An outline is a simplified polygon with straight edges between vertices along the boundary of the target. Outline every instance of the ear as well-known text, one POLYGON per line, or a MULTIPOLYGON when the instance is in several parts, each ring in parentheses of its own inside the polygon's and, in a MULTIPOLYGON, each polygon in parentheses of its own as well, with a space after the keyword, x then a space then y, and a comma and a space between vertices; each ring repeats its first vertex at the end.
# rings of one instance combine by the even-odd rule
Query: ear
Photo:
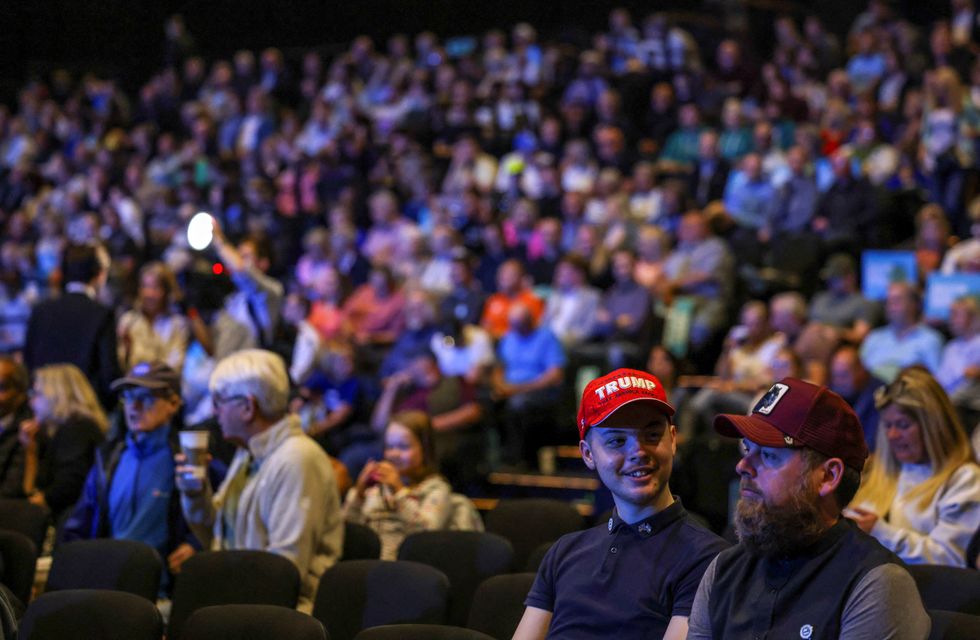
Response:
POLYGON ((844 464, 840 458, 830 458, 816 469, 819 475, 818 482, 818 494, 822 497, 826 497, 831 495, 835 492, 841 481, 844 471, 844 464))
POLYGON ((670 423, 669 427, 669 431, 671 439, 672 456, 677 454, 677 432, 676 425, 670 423))
POLYGON ((589 469, 594 471, 596 467, 590 445, 584 438, 579 444, 581 455, 584 462, 589 469))
POLYGON ((252 396, 245 396, 245 407, 244 412, 246 421, 250 422, 257 416, 259 412, 256 399, 252 396))

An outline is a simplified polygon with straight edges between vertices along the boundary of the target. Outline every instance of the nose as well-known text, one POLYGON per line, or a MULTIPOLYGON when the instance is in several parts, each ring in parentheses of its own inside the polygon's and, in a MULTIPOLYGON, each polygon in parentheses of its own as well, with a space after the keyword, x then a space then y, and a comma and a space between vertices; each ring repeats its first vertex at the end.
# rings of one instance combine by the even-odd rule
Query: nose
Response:
POLYGON ((754 466, 749 462, 750 455, 748 454, 742 456, 738 463, 736 465, 736 471, 740 476, 753 477, 755 474, 754 466))
POLYGON ((627 453, 628 457, 631 461, 646 460, 650 458, 650 454, 639 438, 635 436, 630 436, 627 441, 627 453))

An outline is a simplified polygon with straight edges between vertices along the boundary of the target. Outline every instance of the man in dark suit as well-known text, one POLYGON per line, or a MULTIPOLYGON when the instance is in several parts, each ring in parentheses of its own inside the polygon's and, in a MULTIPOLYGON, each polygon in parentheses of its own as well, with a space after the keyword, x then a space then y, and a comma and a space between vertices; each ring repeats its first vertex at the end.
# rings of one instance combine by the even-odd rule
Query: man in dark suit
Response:
POLYGON ((713 130, 707 130, 701 133, 699 140, 699 156, 689 180, 689 192, 695 199, 699 207, 703 207, 712 201, 722 199, 731 167, 728 161, 721 157, 719 153, 719 137, 717 132, 713 130))
POLYGON ((24 362, 31 371, 48 364, 69 363, 78 366, 91 382, 104 406, 111 407, 115 397, 109 384, 120 375, 116 349, 115 317, 112 310, 96 300, 96 292, 104 284, 108 270, 108 256, 103 248, 90 245, 70 244, 63 250, 62 265, 65 287, 63 295, 40 303, 33 309, 28 323, 24 352, 24 362))

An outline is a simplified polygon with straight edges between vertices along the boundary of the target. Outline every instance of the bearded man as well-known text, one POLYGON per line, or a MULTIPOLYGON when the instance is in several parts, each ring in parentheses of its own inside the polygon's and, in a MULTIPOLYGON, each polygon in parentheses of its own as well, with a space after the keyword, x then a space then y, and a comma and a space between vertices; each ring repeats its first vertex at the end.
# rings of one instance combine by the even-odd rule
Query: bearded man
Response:
POLYGON ((741 479, 735 524, 740 544, 720 553, 704 573, 689 619, 689 639, 800 638, 807 640, 849 638, 925 639, 931 627, 914 582, 899 559, 841 514, 860 484, 861 474, 868 452, 860 422, 848 404, 830 389, 787 377, 774 385, 748 416, 718 414, 713 427, 722 435, 742 438, 742 457, 736 467, 741 479))

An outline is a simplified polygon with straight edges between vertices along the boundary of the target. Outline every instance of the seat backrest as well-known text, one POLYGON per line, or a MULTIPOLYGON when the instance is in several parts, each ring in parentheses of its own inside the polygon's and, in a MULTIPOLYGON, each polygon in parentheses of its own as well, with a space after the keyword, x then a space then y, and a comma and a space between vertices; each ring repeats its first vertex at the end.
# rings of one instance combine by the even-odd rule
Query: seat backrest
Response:
POLYGON ((928 640, 977 640, 980 636, 980 616, 976 616, 957 612, 929 609, 928 613, 932 621, 932 625, 928 640))
POLYGON ((0 529, 16 531, 25 535, 33 542, 38 550, 42 549, 48 526, 51 520, 49 509, 20 499, 0 498, 0 529))
POLYGON ((293 609, 271 605, 249 604, 233 604, 203 607, 192 613, 185 623, 179 640, 264 640, 272 638, 279 638, 293 640, 329 640, 324 627, 317 619, 293 609))
POLYGON ((355 640, 492 640, 489 636, 474 630, 454 626, 419 624, 400 624, 373 627, 362 631, 356 636, 355 640))
POLYGON ((514 568, 523 569, 531 552, 542 543, 556 540, 564 534, 580 530, 584 526, 583 518, 570 503, 552 499, 532 499, 502 499, 496 507, 485 515, 486 531, 501 535, 509 540, 514 548, 514 568))
POLYGON ((176 577, 170 621, 168 629, 168 637, 179 638, 183 624, 194 610, 207 606, 229 604, 264 604, 295 608, 299 594, 300 577, 296 566, 286 558, 269 552, 253 550, 227 550, 198 553, 187 560, 176 577))
POLYGON ((445 623, 448 598, 449 580, 441 571, 424 564, 406 561, 354 560, 340 562, 326 571, 321 578, 312 614, 324 624, 332 640, 352 640, 360 630, 379 625, 410 623, 439 625, 445 623))
POLYGON ((360 524, 345 521, 343 552, 340 560, 379 559, 381 551, 381 543, 379 537, 370 527, 360 524))
POLYGON ((476 590, 466 627, 479 631, 499 640, 510 640, 517 628, 524 613, 524 601, 536 577, 534 573, 518 573, 495 576, 487 579, 476 590))
POLYGON ((31 603, 20 623, 18 640, 89 640, 96 637, 102 640, 161 640, 163 632, 163 622, 159 612, 154 604, 136 595, 118 591, 84 589, 61 591, 43 594, 31 603))
POLYGON ((908 569, 915 581, 924 605, 928 609, 951 611, 972 615, 980 616, 980 572, 965 568, 931 565, 908 565, 908 569))
POLYGON ((0 530, 0 561, 2 561, 2 573, 0 573, 0 583, 6 585, 9 589, 22 603, 26 605, 31 595, 36 567, 37 555, 37 548, 31 540, 23 534, 15 531, 0 530))
POLYGON ((55 549, 45 591, 88 588, 123 591, 143 597, 154 603, 158 598, 162 568, 162 562, 156 550, 145 543, 129 540, 105 539, 94 539, 64 543, 55 549))
POLYGON ((424 531, 407 536, 399 547, 397 559, 420 562, 439 569, 448 577, 450 585, 448 623, 459 626, 465 626, 475 589, 488 577, 508 572, 513 564, 513 548, 506 538, 492 533, 469 531, 424 531))
POLYGON ((541 544, 534 548, 528 557, 527 561, 524 568, 524 571, 534 573, 536 574, 543 560, 547 553, 553 545, 555 541, 549 541, 541 544))

